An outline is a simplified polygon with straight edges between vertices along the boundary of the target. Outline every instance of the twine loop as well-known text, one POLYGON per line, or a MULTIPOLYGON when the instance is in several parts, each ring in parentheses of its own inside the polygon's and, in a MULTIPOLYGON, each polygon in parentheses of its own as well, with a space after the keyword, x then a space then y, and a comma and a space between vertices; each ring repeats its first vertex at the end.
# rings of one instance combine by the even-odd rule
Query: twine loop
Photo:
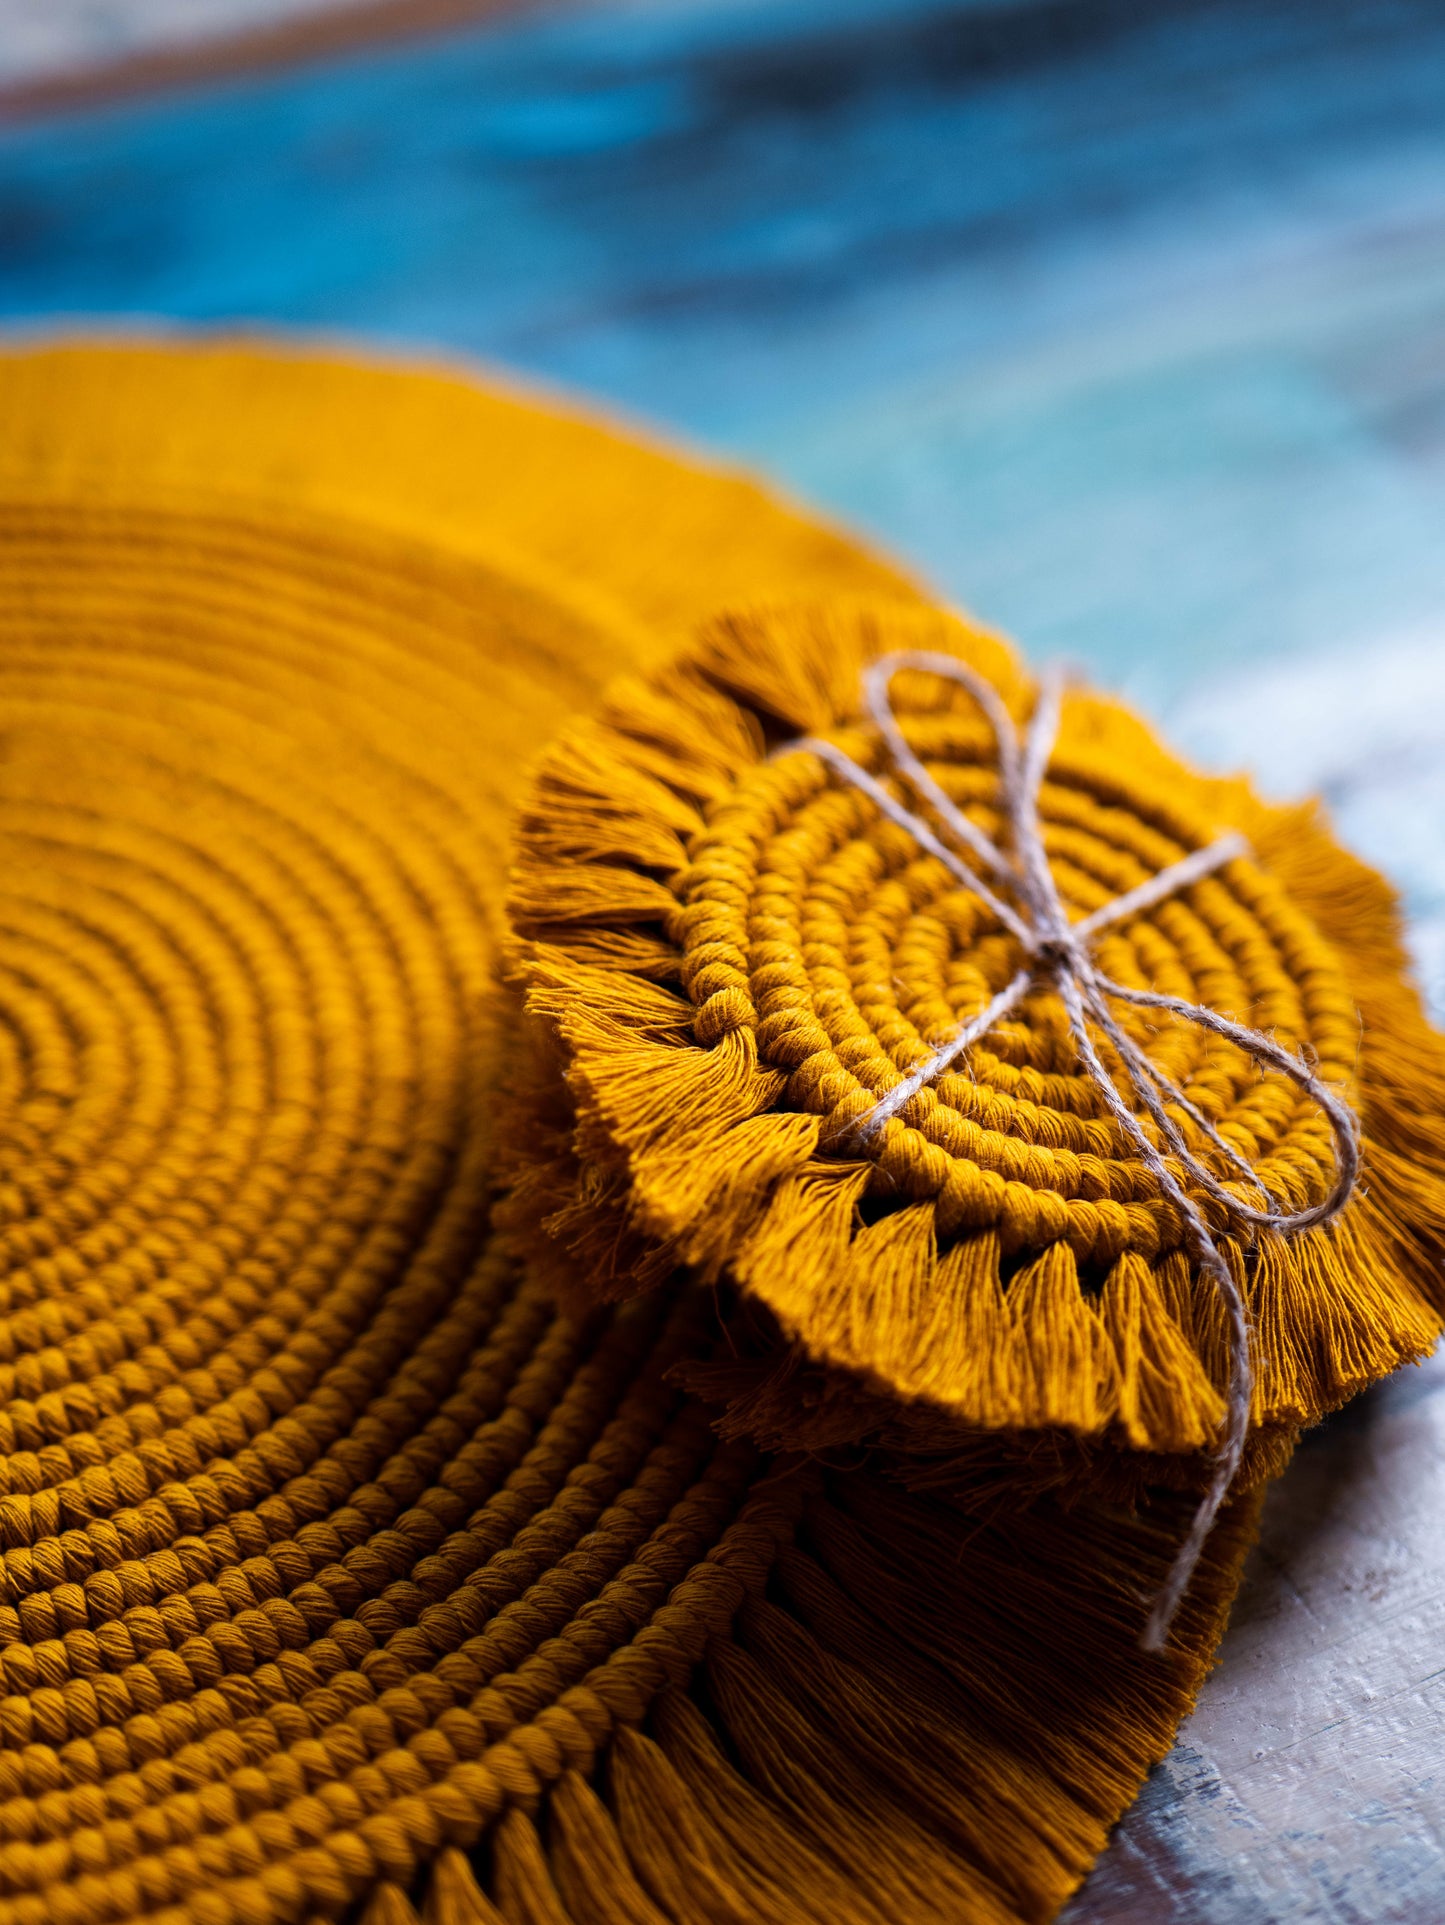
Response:
POLYGON ((1242 835, 1224 835, 1072 923, 1045 851, 1038 801, 1062 713, 1063 678, 1056 670, 1044 674, 1028 729, 1021 736, 997 690, 962 660, 930 651, 901 649, 878 658, 863 674, 864 710, 885 745, 893 771, 929 809, 934 821, 911 809, 836 744, 809 736, 787 743, 780 754, 809 752, 861 792, 980 899, 1019 943, 1025 960, 1007 984, 853 1125, 852 1138, 867 1143, 922 1090, 1043 983, 1053 988, 1063 1004, 1081 1066, 1098 1090, 1104 1105, 1179 1214, 1187 1245, 1220 1294, 1230 1330, 1230 1369, 1224 1430, 1209 1483, 1187 1536, 1153 1605, 1141 1642, 1158 1651, 1239 1467, 1248 1433, 1253 1387, 1248 1314, 1239 1284, 1188 1184, 1218 1205, 1226 1229, 1250 1242, 1261 1229, 1290 1236, 1325 1223, 1346 1204, 1361 1167, 1359 1122, 1350 1104, 1320 1080, 1308 1058, 1202 1004, 1122 984, 1101 972, 1092 953, 1096 935, 1143 912, 1249 852, 1242 835), (1300 1210, 1286 1209, 1204 1114, 1125 1031, 1110 1006, 1116 1000, 1171 1014, 1229 1040, 1261 1066, 1288 1076, 1317 1105, 1331 1127, 1335 1178, 1324 1198, 1300 1210), (955 804, 908 744, 891 704, 892 679, 903 670, 923 670, 963 687, 984 713, 997 743, 1000 807, 1009 829, 1009 848, 1000 847, 955 804), (1258 1199, 1251 1202, 1226 1185, 1192 1148, 1177 1117, 1183 1115, 1258 1199), (1096 1036, 1107 1039, 1137 1102, 1131 1105, 1102 1056, 1096 1036))

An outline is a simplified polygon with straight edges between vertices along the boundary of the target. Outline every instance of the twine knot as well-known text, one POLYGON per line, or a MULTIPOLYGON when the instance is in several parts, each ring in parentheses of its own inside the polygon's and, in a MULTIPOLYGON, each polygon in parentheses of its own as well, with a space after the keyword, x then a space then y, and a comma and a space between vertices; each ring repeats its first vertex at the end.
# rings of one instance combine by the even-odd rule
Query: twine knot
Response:
POLYGON ((1031 952, 1038 966, 1055 974, 1061 971, 1077 974, 1087 966, 1083 950, 1068 934, 1051 933, 1034 938, 1031 952))
POLYGON ((952 656, 906 649, 880 657, 863 677, 864 707, 888 751, 893 772, 930 808, 934 821, 911 809, 835 744, 811 737, 788 742, 779 754, 812 752, 950 870, 1018 940, 1025 960, 1010 981, 979 1013, 962 1024, 853 1125, 852 1136, 865 1143, 1044 980, 1063 1002, 1079 1061, 1115 1121, 1179 1214, 1185 1242, 1221 1296, 1231 1336, 1225 1425, 1210 1481, 1190 1529, 1152 1609, 1140 1643, 1158 1651, 1242 1460, 1254 1388, 1248 1313, 1238 1282, 1191 1187, 1211 1198, 1227 1230, 1250 1242, 1262 1228, 1287 1236, 1325 1223, 1347 1202, 1360 1173, 1359 1123, 1351 1107, 1317 1077, 1313 1062, 1204 1005, 1118 983, 1099 970, 1091 948, 1097 933, 1132 918, 1249 852, 1243 836, 1228 833, 1072 923, 1045 852, 1037 799, 1058 731, 1063 680, 1056 671, 1042 678, 1032 718, 1022 738, 998 692, 972 668, 952 656), (1329 1122, 1334 1141, 1336 1176, 1326 1196, 1303 1209, 1291 1210, 1269 1191, 1255 1170, 1124 1030, 1110 1005, 1115 1000, 1170 1013, 1227 1039, 1261 1065, 1286 1075, 1314 1101, 1329 1122), (1010 834, 1005 850, 963 813, 910 748, 891 705, 890 684, 903 669, 928 671, 964 687, 983 712, 998 743, 999 803, 1010 834), (1231 1170, 1229 1185, 1204 1161, 1186 1137, 1182 1116, 1231 1170), (1106 1039, 1135 1100, 1131 1104, 1101 1054, 1096 1035, 1106 1039))

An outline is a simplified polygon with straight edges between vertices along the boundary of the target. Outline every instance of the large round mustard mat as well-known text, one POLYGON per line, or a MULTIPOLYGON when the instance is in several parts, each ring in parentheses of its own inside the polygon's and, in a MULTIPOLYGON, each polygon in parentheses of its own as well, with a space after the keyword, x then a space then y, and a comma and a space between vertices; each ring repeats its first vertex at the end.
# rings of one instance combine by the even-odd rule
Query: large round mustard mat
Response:
POLYGON ((1087 1491, 981 1510, 950 1492, 907 1492, 884 1458, 776 1456, 721 1430, 682 1380, 722 1364, 714 1293, 683 1264, 622 1305, 556 1308, 554 1279, 510 1256, 490 1228, 505 1104, 523 1049, 497 973, 512 811, 538 753, 620 671, 658 673, 719 606, 782 599, 918 605, 919 594, 885 565, 757 492, 569 415, 447 375, 366 368, 246 345, 68 349, 0 356, 0 1922, 427 1920, 518 1925, 845 1925, 1049 1919, 1082 1876, 1194 1695, 1214 1650, 1258 1504, 1244 1495, 1225 1512, 1162 1657, 1140 1652, 1137 1630, 1190 1517, 1189 1496, 1150 1486, 1125 1509, 1087 1491))

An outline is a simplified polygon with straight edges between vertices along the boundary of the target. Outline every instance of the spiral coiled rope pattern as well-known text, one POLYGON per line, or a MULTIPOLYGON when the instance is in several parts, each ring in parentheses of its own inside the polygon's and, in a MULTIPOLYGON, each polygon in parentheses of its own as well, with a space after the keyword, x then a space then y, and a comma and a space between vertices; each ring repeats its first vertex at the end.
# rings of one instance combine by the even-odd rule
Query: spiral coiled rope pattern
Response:
POLYGON ((441 718, 466 658, 443 653, 438 612, 360 550, 110 515, 82 523, 17 511, 8 518, 2 684, 9 741, 0 800, 0 1035, 4 1040, 0 1503, 0 1921, 101 1921, 143 1913, 219 1920, 340 1902, 484 1825, 512 1796, 582 1762, 664 1682, 680 1682, 768 1557, 786 1510, 749 1500, 752 1454, 718 1441, 661 1375, 698 1334, 646 1307, 600 1335, 559 1319, 488 1247, 491 1153, 484 932, 494 856, 453 784, 462 746, 441 718))
POLYGON ((666 1683, 680 1683, 768 1562, 798 1497, 758 1495, 754 1453, 719 1441, 662 1373, 697 1340, 697 1311, 627 1313, 598 1327, 562 1319, 490 1246, 497 1052, 493 957, 519 744, 544 738, 599 677, 758 568, 790 578, 872 566, 728 479, 679 490, 665 458, 452 383, 277 361, 223 348, 193 355, 61 350, 0 367, 0 1338, 0 1919, 86 1925, 124 1917, 289 1918, 342 1909, 581 1763, 666 1683), (614 535, 641 503, 670 524, 679 566, 665 581, 614 535), (467 454, 454 473, 437 445, 442 426, 467 454))

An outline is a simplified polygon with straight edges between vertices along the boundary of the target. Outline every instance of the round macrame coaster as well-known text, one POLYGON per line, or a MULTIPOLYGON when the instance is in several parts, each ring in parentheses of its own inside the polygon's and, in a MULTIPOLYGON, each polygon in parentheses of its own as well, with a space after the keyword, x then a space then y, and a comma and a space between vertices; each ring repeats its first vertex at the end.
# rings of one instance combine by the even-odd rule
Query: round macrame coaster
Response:
MULTIPOLYGON (((1034 1489, 1084 1480, 1114 1493, 1205 1476, 1229 1381, 1224 1305, 1186 1246, 1181 1217, 1082 1071, 1061 998, 1046 980, 877 1128, 877 1105, 997 996, 1020 968, 1020 942, 940 858, 796 737, 822 738, 909 802, 860 703, 866 663, 893 651, 940 650, 979 671, 1018 719, 1033 701, 1030 680, 995 638, 930 612, 835 605, 725 617, 671 670, 618 690, 598 720, 575 726, 545 759, 524 814, 512 907, 519 935, 513 966, 536 1023, 511 1135, 518 1182, 506 1218, 520 1245, 572 1296, 623 1297, 681 1265, 741 1287, 740 1357, 690 1376, 727 1404, 730 1431, 812 1450, 870 1439, 909 1454, 901 1472, 915 1484, 991 1487, 1004 1469, 1034 1489)), ((1425 1354, 1438 1334, 1445 1170, 1437 1138, 1445 1059, 1405 973, 1393 902, 1380 880, 1337 848, 1310 810, 1267 807, 1243 783, 1209 780, 1174 759, 1117 703, 1072 691, 1038 797, 1044 849, 1068 911, 1082 919, 1233 829, 1251 850, 1098 935, 1094 951, 1105 976, 1231 1016, 1307 1060, 1363 1117, 1365 1181, 1335 1221, 1304 1234, 1241 1240, 1200 1192, 1253 1320, 1253 1425, 1244 1481, 1280 1467, 1295 1431, 1399 1363, 1425 1354)), ((1282 1207, 1298 1212, 1326 1197, 1334 1176, 1330 1123, 1307 1092, 1205 1027, 1121 1003, 1121 1025, 1282 1207)), ((904 669, 892 689, 905 741, 956 807, 998 839, 999 745, 973 698, 940 675, 904 669)), ((1254 1196, 1200 1136, 1227 1189, 1254 1196)))
MULTIPOLYGON (((269 1924, 325 1917, 553 1925, 1047 1920, 1080 1879, 1189 1704, 1212 1655, 1258 1505, 1242 1497, 1225 1512, 1162 1658, 1138 1651, 1137 1630, 1188 1523, 1189 1498, 1158 1491, 1124 1514, 1084 1492, 984 1518, 881 1474, 763 1456, 744 1438, 721 1439, 678 1376, 720 1363, 713 1295, 668 1257, 659 1287, 617 1307, 553 1307, 547 1277, 524 1278, 490 1232, 502 1076, 518 1040, 493 980, 509 817, 527 753, 613 674, 666 661, 704 611, 748 593, 908 596, 886 568, 737 483, 460 381, 214 346, 0 356, 0 1379, 0 1925, 269 1924)), ((565 967, 607 976, 621 1024, 665 999, 664 1048, 687 1056, 670 917, 703 797, 671 788, 674 671, 658 671, 630 737, 667 829, 625 802, 586 861, 651 909, 571 928, 565 967)), ((721 795, 789 722, 718 688, 711 783, 721 795)), ((595 799, 555 796, 527 833, 597 837, 595 799)), ((628 1184, 627 1158, 599 1131, 598 1190, 628 1184)), ((1362 948, 1384 984, 1395 967, 1385 912, 1362 948)), ((1406 1141, 1391 1153, 1419 1174, 1419 1223, 1430 1223, 1425 1153, 1406 1141)), ((700 1048, 747 1052, 747 1026, 721 1027, 700 1048)), ((1383 900, 1355 871, 1362 915, 1383 900)))

